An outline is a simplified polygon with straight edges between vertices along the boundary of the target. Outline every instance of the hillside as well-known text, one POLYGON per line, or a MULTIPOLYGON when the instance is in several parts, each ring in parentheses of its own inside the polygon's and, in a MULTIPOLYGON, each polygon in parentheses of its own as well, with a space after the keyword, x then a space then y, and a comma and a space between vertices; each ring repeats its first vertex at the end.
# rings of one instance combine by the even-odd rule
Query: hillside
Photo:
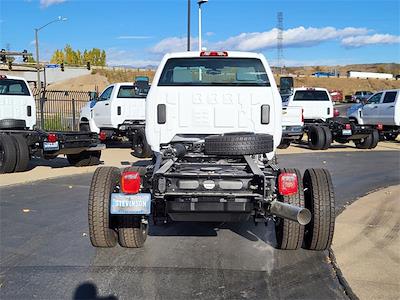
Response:
MULTIPOLYGON (((145 71, 132 69, 117 69, 113 70, 107 69, 94 69, 91 75, 82 76, 53 84, 49 86, 49 89, 68 90, 82 90, 86 91, 98 89, 100 92, 109 84, 117 82, 130 82, 134 80, 136 76, 148 76, 152 81, 154 74, 154 70, 148 70, 145 71)), ((329 89, 334 89, 341 90, 344 95, 349 95, 358 90, 366 90, 375 91, 385 89, 400 88, 400 80, 359 79, 353 78, 326 78, 304 77, 296 77, 294 81, 296 87, 306 86, 311 87, 321 87, 329 89)), ((375 64, 373 65, 354 65, 344 66, 342 70, 356 69, 366 71, 377 71, 377 68, 390 68, 394 66, 394 68, 399 68, 400 64, 375 64)), ((296 70, 302 74, 308 73, 311 74, 314 67, 304 67, 293 70, 294 75, 296 70)), ((331 67, 320 67, 327 69, 331 67)), ((279 82, 278 77, 275 79, 279 82)))

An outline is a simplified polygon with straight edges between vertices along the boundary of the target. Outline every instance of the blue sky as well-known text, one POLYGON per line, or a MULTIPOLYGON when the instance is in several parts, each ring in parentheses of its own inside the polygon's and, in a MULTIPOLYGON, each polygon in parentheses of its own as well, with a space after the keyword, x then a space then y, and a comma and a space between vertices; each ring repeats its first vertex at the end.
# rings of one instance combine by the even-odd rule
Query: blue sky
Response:
MULTIPOLYGON (((400 62, 400 0, 312 0, 306 1, 292 0, 210 0, 203 7, 203 46, 212 49, 241 50, 263 52, 273 65, 276 60, 276 34, 277 12, 282 11, 284 15, 284 59, 286 65, 329 65, 359 63, 392 62, 400 62)), ((34 29, 61 15, 69 20, 53 24, 41 30, 39 36, 41 57, 49 59, 52 52, 68 43, 74 48, 81 49, 96 47, 107 50, 107 64, 137 66, 156 65, 165 52, 186 50, 187 0, 129 0, 122 1, 98 0, 0 0, 0 47, 34 52, 34 29)), ((197 50, 197 0, 192 0, 192 44, 197 50)))

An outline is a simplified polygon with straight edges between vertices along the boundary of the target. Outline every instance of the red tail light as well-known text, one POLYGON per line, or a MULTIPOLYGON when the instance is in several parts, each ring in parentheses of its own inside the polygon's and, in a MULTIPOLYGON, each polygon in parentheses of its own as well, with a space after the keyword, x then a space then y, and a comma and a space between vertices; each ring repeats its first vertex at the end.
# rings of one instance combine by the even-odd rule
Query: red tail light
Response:
POLYGON ((224 51, 201 51, 200 54, 200 56, 221 56, 225 57, 228 56, 228 52, 224 51))
POLYGON ((304 110, 302 107, 302 113, 301 122, 305 123, 304 122, 304 110))
POLYGON ((48 142, 52 142, 53 143, 57 141, 58 139, 57 135, 53 133, 49 133, 51 134, 48 134, 47 138, 48 142))
POLYGON ((377 129, 379 130, 383 130, 383 124, 377 124, 377 129))
POLYGON ((335 109, 334 110, 334 117, 338 117, 340 114, 339 110, 335 109))
POLYGON ((346 130, 350 130, 351 128, 351 124, 345 124, 345 128, 346 130))
POLYGON ((121 189, 123 193, 128 194, 135 194, 139 192, 140 188, 140 183, 141 181, 140 176, 138 172, 130 171, 126 171, 122 173, 121 180, 121 189))
POLYGON ((295 194, 298 192, 298 179, 296 174, 294 173, 281 173, 278 178, 278 185, 279 193, 282 195, 287 196, 295 194))
POLYGON ((102 130, 99 134, 99 138, 101 141, 105 141, 107 136, 106 137, 106 133, 103 131, 102 130))

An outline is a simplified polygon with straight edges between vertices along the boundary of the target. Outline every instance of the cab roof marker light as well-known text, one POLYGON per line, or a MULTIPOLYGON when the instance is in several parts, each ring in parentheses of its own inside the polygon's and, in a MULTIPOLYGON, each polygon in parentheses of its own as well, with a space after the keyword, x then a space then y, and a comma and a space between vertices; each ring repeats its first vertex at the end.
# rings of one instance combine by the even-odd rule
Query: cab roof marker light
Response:
POLYGON ((219 57, 226 57, 228 56, 228 52, 226 51, 201 51, 200 54, 200 56, 204 56, 219 57))

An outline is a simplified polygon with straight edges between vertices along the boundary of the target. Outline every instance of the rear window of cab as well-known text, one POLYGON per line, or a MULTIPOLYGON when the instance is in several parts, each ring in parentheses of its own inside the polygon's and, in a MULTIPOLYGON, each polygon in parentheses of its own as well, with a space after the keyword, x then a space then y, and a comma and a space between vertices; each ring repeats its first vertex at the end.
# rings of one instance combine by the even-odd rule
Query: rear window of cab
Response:
POLYGON ((271 86, 265 69, 261 61, 256 58, 236 58, 220 57, 216 58, 202 57, 197 58, 172 58, 167 61, 161 75, 158 86, 265 86, 271 86))
POLYGON ((30 96, 30 93, 28 88, 26 84, 23 80, 11 79, 1 79, 0 82, 0 95, 7 95, 26 96, 30 96))
POLYGON ((296 91, 296 92, 293 99, 295 101, 330 101, 329 98, 329 97, 326 91, 312 90, 306 90, 302 91, 296 91))

